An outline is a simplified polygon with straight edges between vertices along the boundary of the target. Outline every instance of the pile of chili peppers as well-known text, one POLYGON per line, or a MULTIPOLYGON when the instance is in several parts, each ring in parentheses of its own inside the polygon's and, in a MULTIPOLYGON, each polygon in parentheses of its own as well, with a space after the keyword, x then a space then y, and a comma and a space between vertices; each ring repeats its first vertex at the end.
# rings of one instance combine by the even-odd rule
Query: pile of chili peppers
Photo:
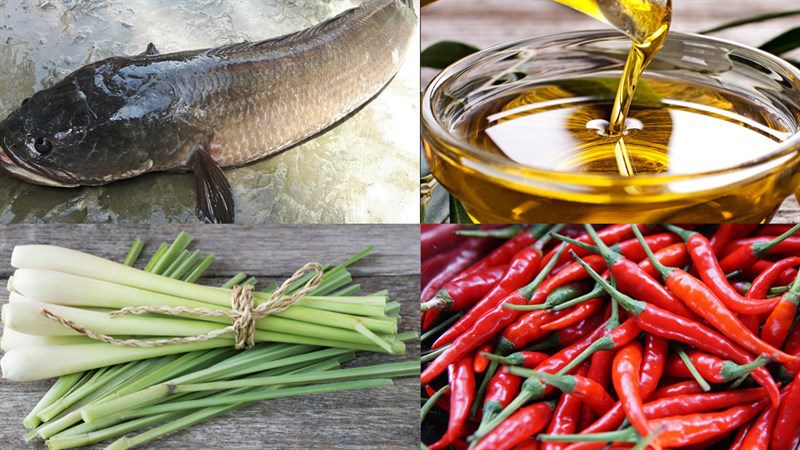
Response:
POLYGON ((691 226, 618 224, 595 228, 590 225, 524 225, 502 226, 422 225, 422 409, 423 448, 580 450, 613 448, 711 448, 796 450, 800 444, 800 331, 798 304, 800 297, 800 225, 745 225, 691 226))

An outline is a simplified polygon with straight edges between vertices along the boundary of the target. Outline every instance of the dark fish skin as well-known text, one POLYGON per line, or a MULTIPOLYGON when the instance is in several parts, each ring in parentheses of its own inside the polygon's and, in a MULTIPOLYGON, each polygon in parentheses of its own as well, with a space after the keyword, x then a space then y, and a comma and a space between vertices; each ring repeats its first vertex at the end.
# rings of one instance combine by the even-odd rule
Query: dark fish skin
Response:
POLYGON ((0 124, 0 163, 13 175, 35 183, 61 186, 98 185, 155 171, 190 171, 196 151, 206 151, 220 167, 231 167, 247 164, 279 152, 333 125, 376 95, 398 70, 417 20, 409 0, 366 0, 363 4, 317 26, 281 38, 171 54, 153 54, 155 49, 133 57, 114 57, 82 67, 51 88, 38 92, 0 124))

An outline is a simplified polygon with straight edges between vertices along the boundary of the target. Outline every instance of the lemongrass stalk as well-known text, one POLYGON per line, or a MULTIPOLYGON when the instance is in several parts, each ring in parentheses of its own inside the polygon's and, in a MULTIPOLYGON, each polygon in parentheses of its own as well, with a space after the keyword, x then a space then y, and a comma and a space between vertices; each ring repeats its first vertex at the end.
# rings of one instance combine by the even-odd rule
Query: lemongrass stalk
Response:
POLYGON ((143 270, 146 272, 151 272, 160 259, 166 252, 168 248, 168 244, 162 242, 143 270))
POLYGON ((170 271, 168 275, 172 278, 178 279, 182 279, 184 275, 188 273, 190 269, 196 265, 203 257, 200 251, 194 251, 187 256, 174 270, 170 271))
POLYGON ((345 287, 329 294, 329 295, 333 297, 346 296, 353 296, 358 295, 361 289, 360 284, 354 284, 345 287))
POLYGON ((241 284, 244 285, 250 285, 255 286, 256 282, 257 284, 257 279, 254 277, 250 277, 241 284))
POLYGON ((52 437, 47 441, 47 445, 50 450, 60 450, 89 445, 109 439, 116 436, 138 430, 146 427, 175 419, 181 416, 182 412, 174 412, 148 416, 143 417, 105 428, 100 431, 89 432, 77 435, 69 435, 52 437))
MULTIPOLYGON (((88 445, 99 442, 135 429, 141 429, 151 424, 144 421, 130 421, 120 426, 105 428, 103 423, 114 424, 119 423, 127 417, 122 414, 130 412, 124 412, 120 414, 109 416, 102 420, 94 423, 85 423, 74 428, 91 430, 91 432, 85 434, 81 437, 72 437, 68 440, 57 437, 52 438, 48 444, 49 445, 53 444, 59 446, 51 448, 70 448, 79 445, 88 445), (103 428, 92 428, 96 425, 103 428)), ((328 370, 339 366, 339 361, 335 358, 299 368, 292 369, 289 373, 302 373, 328 370)), ((160 417, 172 416, 179 417, 188 414, 184 409, 162 415, 160 414, 156 415, 160 417)), ((247 389, 239 389, 228 392, 234 393, 244 391, 247 389)), ((269 372, 277 373, 283 369, 275 369, 269 372)), ((243 404, 239 404, 239 407, 244 407, 254 402, 243 404)), ((221 397, 228 393, 216 394, 221 397)), ((153 416, 149 414, 144 414, 143 417, 153 416)), ((229 409, 229 405, 221 408, 229 409)), ((76 436, 71 434, 66 436, 76 436)))
MULTIPOLYGON (((158 412, 152 413, 147 411, 148 407, 133 411, 124 411, 107 416, 100 420, 90 423, 85 422, 54 435, 48 439, 48 446, 54 442, 58 445, 87 445, 123 434, 115 425, 124 421, 162 413, 158 412), (83 439, 62 439, 60 438, 83 435, 83 439)), ((274 376, 291 373, 301 373, 328 370, 339 366, 338 358, 333 358, 309 365, 303 364, 268 370, 262 373, 274 376)), ((197 392, 189 394, 179 395, 181 401, 193 400, 207 396, 207 392, 197 392)), ((219 395, 223 395, 245 391, 247 389, 235 389, 219 395)), ((187 412, 176 409, 176 414, 181 415, 187 412)), ((160 406, 156 405, 150 409, 160 406)), ((352 355, 351 353, 342 356, 352 355)))
MULTIPOLYGON (((109 450, 122 450, 144 443, 177 430, 229 411, 241 408, 242 404, 227 404, 222 398, 223 402, 221 407, 205 409, 176 420, 167 424, 149 430, 136 436, 120 438, 105 449, 109 450)), ((389 379, 374 379, 349 382, 345 382, 284 389, 242 394, 244 396, 255 395, 255 397, 245 398, 240 403, 250 403, 250 400, 260 400, 335 392, 350 390, 356 390, 380 387, 391 386, 393 382, 389 379)), ((213 399, 208 399, 209 403, 213 404, 213 399)))
POLYGON ((230 346, 233 340, 221 338, 204 342, 148 348, 118 346, 104 343, 88 344, 64 345, 49 347, 32 347, 10 350, 0 360, 0 367, 5 378, 16 381, 30 381, 44 379, 81 371, 137 360, 190 351, 230 346))
POLYGON ((123 264, 127 266, 133 266, 138 259, 144 247, 144 243, 139 236, 136 236, 134 242, 131 247, 124 260, 123 264))
POLYGON ((416 331, 410 331, 406 332, 400 333, 395 336, 396 340, 402 341, 406 341, 416 339, 420 336, 419 335, 416 331))
POLYGON ((182 230, 163 255, 154 266, 153 271, 154 274, 163 274, 172 263, 188 246, 191 242, 193 238, 183 231, 182 230))
POLYGON ((186 260, 190 257, 190 253, 188 249, 184 249, 178 256, 177 258, 173 259, 170 265, 162 271, 161 275, 167 277, 171 277, 171 274, 186 260))
POLYGON ((113 413, 152 402, 164 397, 171 395, 170 386, 175 384, 201 382, 223 378, 231 378, 237 376, 303 362, 308 362, 340 355, 347 352, 336 349, 329 349, 313 351, 313 347, 305 346, 281 345, 256 348, 238 354, 206 369, 188 373, 170 381, 151 386, 143 390, 125 395, 115 396, 106 401, 92 405, 88 405, 81 410, 81 415, 86 422, 91 422, 113 413))
POLYGON ((59 399, 43 410, 38 413, 39 420, 46 422, 54 418, 60 413, 87 396, 100 389, 128 370, 135 366, 135 362, 127 363, 98 370, 91 379, 69 394, 59 399))
POLYGON ((197 281, 202 275, 211 265, 215 259, 214 255, 210 254, 204 257, 198 264, 197 266, 192 269, 186 277, 185 276, 183 281, 189 283, 193 283, 197 281))
POLYGON ((82 373, 73 373, 59 378, 28 414, 23 421, 23 425, 27 428, 32 429, 38 426, 42 422, 37 415, 40 411, 46 408, 66 394, 82 377, 82 373))
MULTIPOLYGON (((180 318, 127 315, 112 318, 105 312, 98 312, 31 301, 16 294, 14 303, 9 303, 2 306, 4 326, 22 333, 37 333, 48 336, 76 336, 79 332, 43 316, 40 312, 45 309, 59 316, 99 333, 113 335, 162 336, 167 329, 171 336, 192 336, 206 333, 223 328, 228 325, 220 325, 204 321, 180 318)), ((383 349, 387 346, 377 343, 373 337, 366 336, 357 330, 352 331, 275 317, 268 317, 258 322, 261 328, 268 328, 278 332, 339 341, 366 344, 374 343, 383 349)), ((256 341, 264 341, 267 333, 257 329, 255 335, 256 341)), ((386 337, 382 343, 391 342, 391 337, 386 337)))
POLYGON ((3 333, 0 337, 0 349, 4 352, 19 348, 62 345, 72 344, 93 343, 98 341, 85 337, 79 336, 41 336, 21 333, 7 327, 3 329, 3 333))
POLYGON ((221 286, 222 288, 229 289, 238 284, 239 284, 247 278, 246 274, 240 272, 230 279, 225 283, 221 286))
MULTIPOLYGON (((139 289, 48 270, 22 269, 16 271, 11 288, 15 292, 19 293, 33 300, 70 306, 121 308, 128 306, 183 306, 191 308, 214 308, 219 309, 219 305, 210 304, 195 300, 152 292, 139 289)), ((302 306, 302 299, 286 310, 271 316, 293 318, 302 321, 352 330, 357 323, 362 323, 374 332, 392 334, 396 332, 396 321, 386 318, 360 317, 302 306)), ((220 318, 208 317, 197 317, 198 319, 219 322, 220 318)), ((341 303, 331 302, 332 307, 341 308, 341 303)), ((158 277, 168 282, 180 282, 168 278, 158 277)), ((229 297, 225 308, 230 308, 229 297)), ((206 289, 219 289, 205 286, 206 289)), ((357 310, 357 304, 352 307, 357 310)), ((188 284, 195 287, 199 285, 188 284)))
POLYGON ((245 387, 255 387, 277 385, 291 385, 335 381, 354 380, 379 377, 386 378, 418 375, 419 369, 419 363, 415 361, 391 363, 378 365, 349 368, 316 374, 289 375, 269 377, 257 377, 234 380, 192 384, 173 385, 173 393, 187 393, 201 391, 215 391, 245 387))

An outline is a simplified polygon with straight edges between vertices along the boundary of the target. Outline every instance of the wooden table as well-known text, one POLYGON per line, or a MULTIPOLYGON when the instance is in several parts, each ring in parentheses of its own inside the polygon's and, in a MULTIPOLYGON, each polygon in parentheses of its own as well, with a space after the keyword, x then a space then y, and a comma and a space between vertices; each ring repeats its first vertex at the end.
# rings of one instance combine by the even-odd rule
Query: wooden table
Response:
MULTIPOLYGON (((549 0, 440 0, 422 11, 422 49, 442 40, 452 40, 469 43, 481 48, 526 37, 568 31, 604 28, 604 25, 589 17, 549 0)), ((672 29, 681 32, 696 32, 735 20, 760 14, 798 8, 798 0, 673 0, 674 19, 672 29)), ((800 26, 800 17, 793 16, 715 33, 715 36, 757 46, 793 27, 800 26)), ((773 220, 777 222, 800 222, 800 207, 794 197, 789 197, 773 220)), ((422 75, 423 86, 428 84, 438 71, 423 68, 422 75)), ((800 58, 800 50, 788 54, 795 59, 800 58)))
MULTIPOLYGON (((402 302, 401 331, 418 330, 419 256, 419 229, 417 225, 351 226, 219 226, 209 225, 187 226, 147 226, 123 227, 104 225, 15 225, 0 227, 0 283, 4 286, 14 269, 8 264, 14 245, 30 243, 61 245, 115 260, 122 260, 136 234, 146 239, 149 244, 143 255, 148 258, 159 242, 172 240, 182 228, 196 238, 191 247, 214 253, 217 259, 201 282, 214 285, 242 271, 257 277, 262 285, 283 280, 308 261, 338 263, 368 246, 373 246, 376 252, 350 268, 356 283, 362 284, 363 293, 389 289, 391 299, 402 302)), ((394 387, 265 401, 243 410, 236 411, 153 442, 144 448, 175 449, 239 449, 292 448, 354 449, 361 448, 402 449, 417 448, 419 440, 418 409, 418 381, 414 378, 395 380, 394 387)), ((50 381, 20 383, 1 380, 0 388, 0 448, 44 448, 41 441, 27 446, 21 437, 24 432, 22 420, 50 385, 50 381)), ((406 356, 392 357, 374 354, 360 354, 357 364, 419 359, 419 342, 411 341, 406 356)), ((0 303, 7 301, 7 292, 2 292, 0 303)))

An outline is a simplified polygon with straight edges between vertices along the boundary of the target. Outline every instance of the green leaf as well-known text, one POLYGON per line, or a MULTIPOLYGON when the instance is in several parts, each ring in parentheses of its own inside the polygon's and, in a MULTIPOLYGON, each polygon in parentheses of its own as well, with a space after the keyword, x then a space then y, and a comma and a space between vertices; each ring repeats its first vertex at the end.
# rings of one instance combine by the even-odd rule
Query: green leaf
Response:
POLYGON ((478 48, 463 43, 451 41, 444 41, 433 44, 421 53, 421 63, 422 67, 438 69, 443 69, 457 61, 478 51, 478 48))
POLYGON ((800 27, 796 27, 774 38, 761 46, 760 49, 773 54, 778 55, 782 54, 800 47, 800 27))
POLYGON ((457 198, 452 195, 449 196, 450 200, 450 223, 468 224, 472 224, 474 223, 470 217, 467 213, 462 204, 457 198))
POLYGON ((791 10, 787 11, 784 11, 760 15, 734 21, 709 29, 699 32, 703 34, 711 33, 748 24, 761 22, 774 19, 795 15, 800 15, 800 10, 791 10))

